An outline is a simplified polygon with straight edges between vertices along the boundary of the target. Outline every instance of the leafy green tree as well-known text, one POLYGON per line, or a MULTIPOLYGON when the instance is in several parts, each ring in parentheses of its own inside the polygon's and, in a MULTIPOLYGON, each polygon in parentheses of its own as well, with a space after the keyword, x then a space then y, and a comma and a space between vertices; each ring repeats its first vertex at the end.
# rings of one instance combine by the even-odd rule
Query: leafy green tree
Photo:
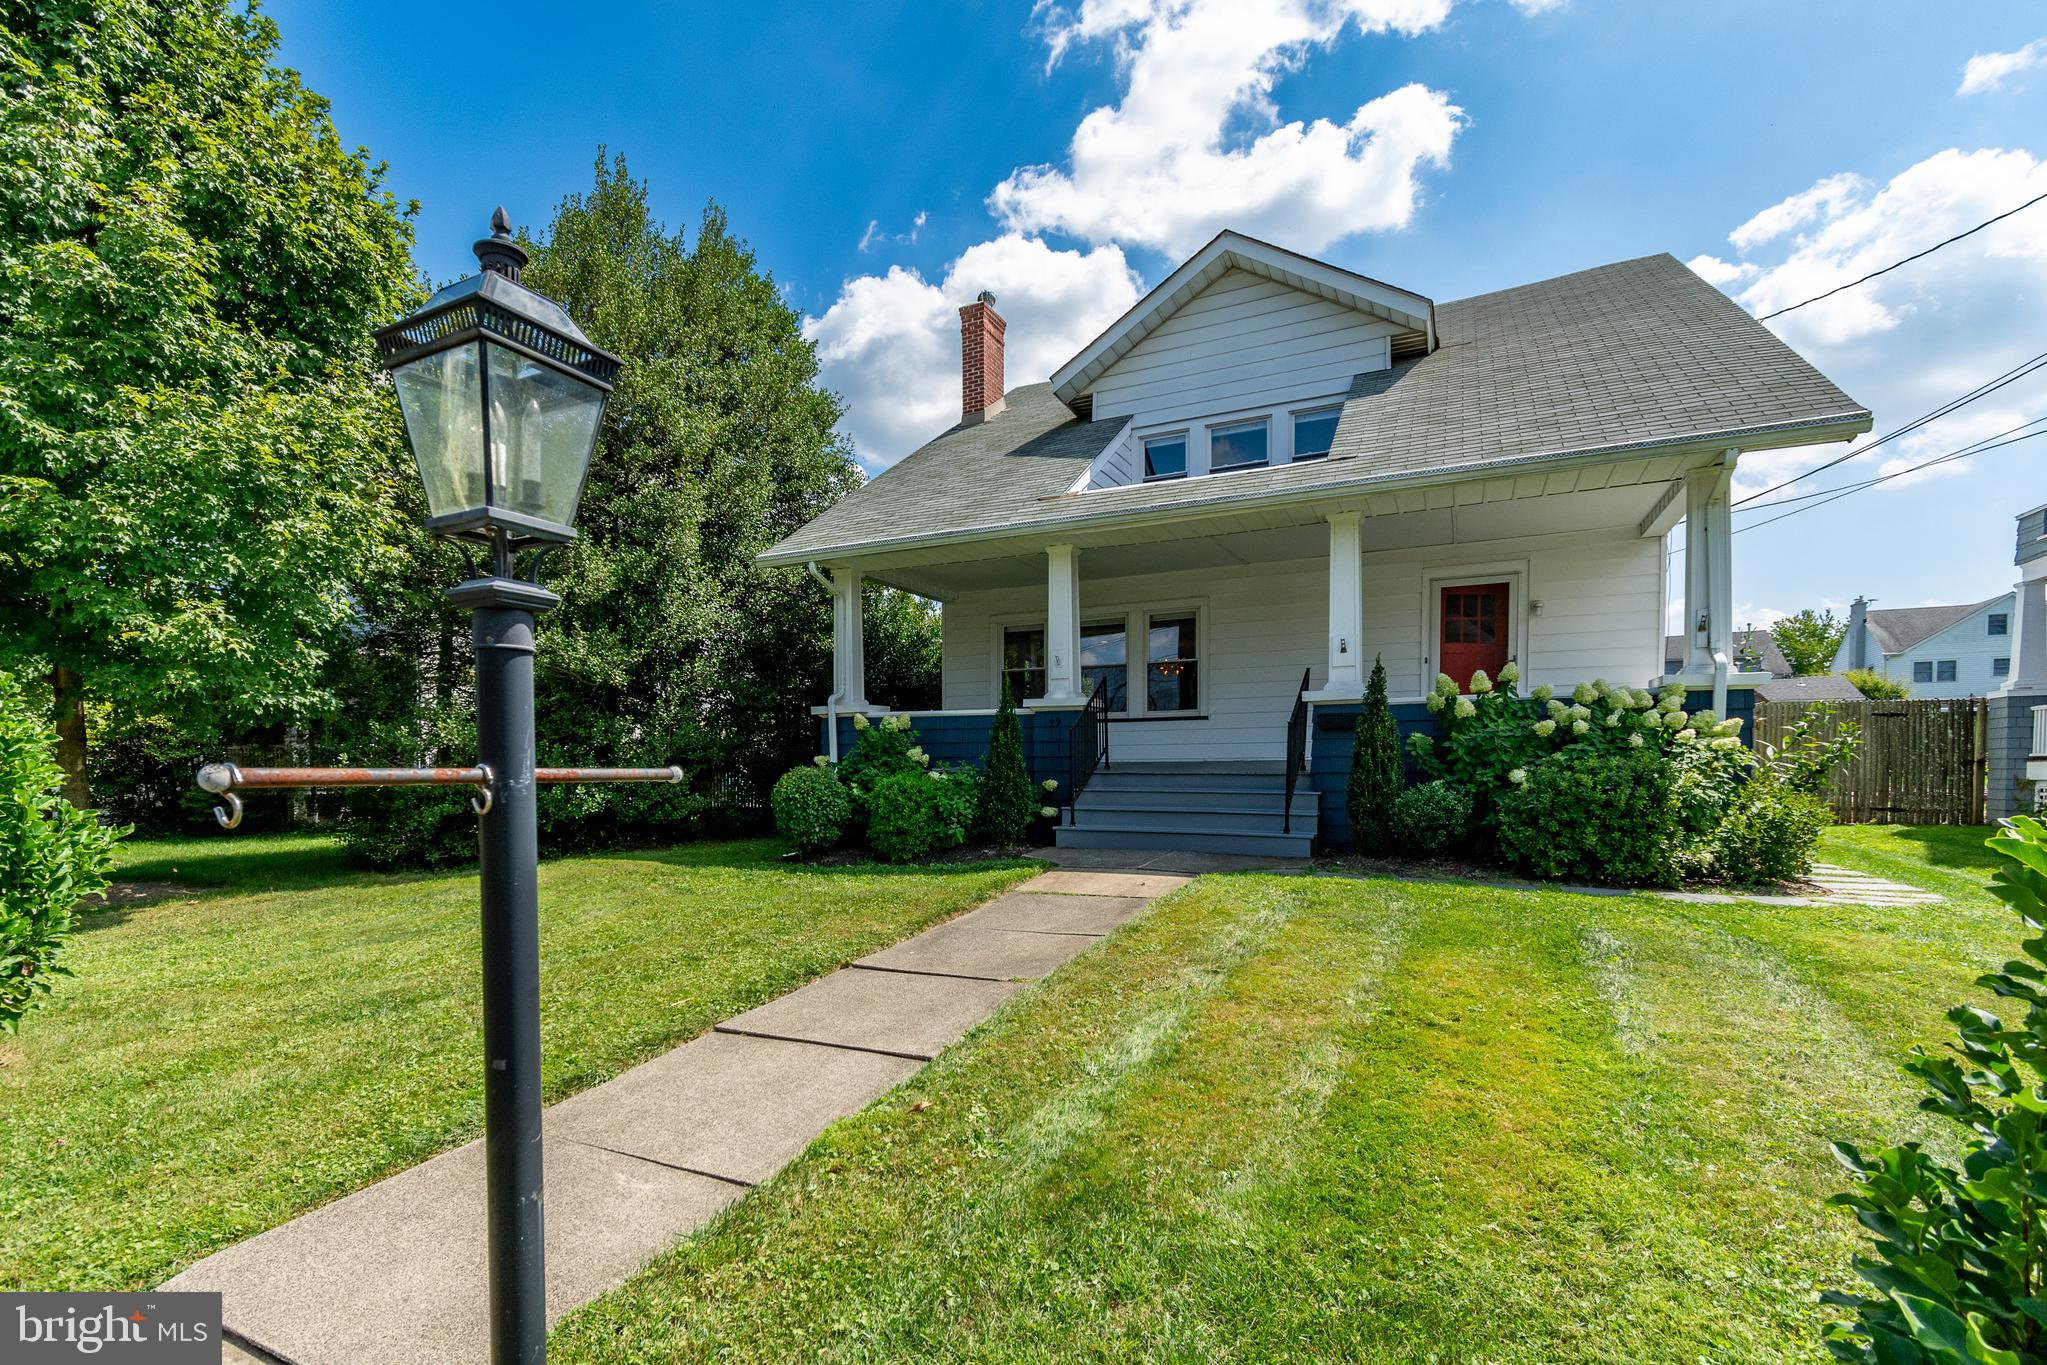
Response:
POLYGON ((55 793, 63 775, 50 756, 54 734, 23 700, 15 680, 0 673, 0 1031, 14 1032, 25 1012, 47 998, 54 978, 71 975, 60 961, 80 900, 104 888, 113 842, 120 832, 105 826, 55 793))
POLYGON ((266 17, 210 0, 0 0, 0 499, 0 668, 45 676, 51 684, 67 798, 88 805, 86 703, 101 700, 127 712, 245 721, 305 712, 322 701, 321 662, 355 613, 349 587, 385 540, 397 443, 394 407, 374 390, 368 333, 414 298, 409 215, 383 187, 383 167, 339 144, 325 102, 274 63, 279 32, 266 17))
POLYGON ((1903 680, 1868 668, 1848 670, 1844 676, 1866 700, 1892 700, 1909 698, 1911 686, 1903 680))
POLYGON ((1023 754, 1021 728, 1015 712, 1015 699, 1008 678, 1004 673, 999 708, 991 734, 989 753, 980 793, 980 807, 975 827, 981 838, 994 845, 1011 846, 1022 843, 1038 805, 1023 754))
POLYGON ((1812 676, 1830 674, 1848 626, 1829 610, 1806 609, 1777 621, 1771 628, 1772 636, 1795 676, 1812 676))
POLYGON ((1397 724, 1390 710, 1382 655, 1376 658, 1356 728, 1356 736, 1347 788, 1347 808, 1353 844, 1362 853, 1380 854, 1392 852, 1396 843, 1392 814, 1404 784, 1404 764, 1397 724))

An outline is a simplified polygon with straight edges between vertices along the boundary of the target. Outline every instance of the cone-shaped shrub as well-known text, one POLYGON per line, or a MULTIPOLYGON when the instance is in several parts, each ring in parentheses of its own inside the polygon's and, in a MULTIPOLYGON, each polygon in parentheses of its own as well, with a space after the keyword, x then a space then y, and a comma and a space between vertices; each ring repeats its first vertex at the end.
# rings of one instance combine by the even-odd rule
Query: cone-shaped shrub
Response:
POLYGON ((979 838, 992 845, 1009 846, 1022 843, 1038 805, 1024 760, 1020 725, 1015 712, 1015 700, 1006 673, 1003 677, 1000 706, 992 732, 976 825, 979 838))
POLYGON ((1354 847, 1363 854, 1385 854, 1396 850, 1391 814, 1404 785, 1403 761, 1397 725, 1390 712, 1383 658, 1376 657, 1359 718, 1347 791, 1347 810, 1354 847))

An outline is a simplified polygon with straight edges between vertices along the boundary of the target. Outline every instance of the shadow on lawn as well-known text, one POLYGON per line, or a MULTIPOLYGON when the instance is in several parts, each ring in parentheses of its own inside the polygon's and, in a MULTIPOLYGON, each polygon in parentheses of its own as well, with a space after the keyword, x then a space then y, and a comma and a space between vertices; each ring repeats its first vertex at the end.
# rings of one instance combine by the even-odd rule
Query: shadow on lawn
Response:
POLYGON ((1994 831, 1991 826, 1899 826, 1890 832, 1890 838, 1917 846, 1917 851, 1899 850, 1901 856, 1913 856, 1932 866, 1992 872, 2006 861, 1985 845, 1994 831))
POLYGON ((1035 859, 992 853, 984 858, 952 858, 924 863, 892 864, 876 861, 819 861, 786 855, 785 847, 773 839, 722 840, 639 849, 614 850, 587 855, 592 857, 653 862, 671 867, 778 873, 828 878, 857 876, 865 878, 927 876, 1046 866, 1035 859))

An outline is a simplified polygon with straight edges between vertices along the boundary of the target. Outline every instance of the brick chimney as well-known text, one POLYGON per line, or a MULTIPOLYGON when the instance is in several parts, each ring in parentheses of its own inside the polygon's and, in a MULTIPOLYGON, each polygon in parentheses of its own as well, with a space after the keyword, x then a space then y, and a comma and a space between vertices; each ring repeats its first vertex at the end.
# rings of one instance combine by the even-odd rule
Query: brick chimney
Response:
POLYGON ((960 308, 962 349, 963 425, 973 425, 999 414, 1004 408, 1004 336, 1007 324, 995 309, 995 296, 984 289, 975 302, 960 308))

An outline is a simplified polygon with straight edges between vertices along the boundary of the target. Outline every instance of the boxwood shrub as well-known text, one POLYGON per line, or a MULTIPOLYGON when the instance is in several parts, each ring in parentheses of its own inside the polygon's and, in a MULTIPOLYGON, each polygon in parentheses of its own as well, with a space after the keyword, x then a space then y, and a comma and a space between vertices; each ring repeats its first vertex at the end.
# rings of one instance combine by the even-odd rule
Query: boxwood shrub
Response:
POLYGON ((771 794, 771 806, 778 834, 801 853, 812 854, 830 849, 840 842, 852 815, 852 804, 847 787, 831 772, 815 765, 793 769, 776 782, 771 794))
POLYGON ((1519 869, 1541 878, 1658 886, 1675 884, 1682 831, 1673 797, 1673 769, 1660 753, 1652 750, 1572 744, 1509 774, 1509 788, 1496 802, 1496 828, 1502 857, 1519 869))
POLYGON ((888 862, 902 863, 963 845, 972 826, 979 798, 978 780, 967 772, 902 772, 882 779, 867 796, 867 840, 875 853, 888 862))
POLYGON ((1473 820, 1473 804, 1470 793, 1458 784, 1440 779, 1406 789, 1393 801, 1390 824, 1393 841, 1401 851, 1420 856, 1440 856, 1457 852, 1467 844, 1473 820))

